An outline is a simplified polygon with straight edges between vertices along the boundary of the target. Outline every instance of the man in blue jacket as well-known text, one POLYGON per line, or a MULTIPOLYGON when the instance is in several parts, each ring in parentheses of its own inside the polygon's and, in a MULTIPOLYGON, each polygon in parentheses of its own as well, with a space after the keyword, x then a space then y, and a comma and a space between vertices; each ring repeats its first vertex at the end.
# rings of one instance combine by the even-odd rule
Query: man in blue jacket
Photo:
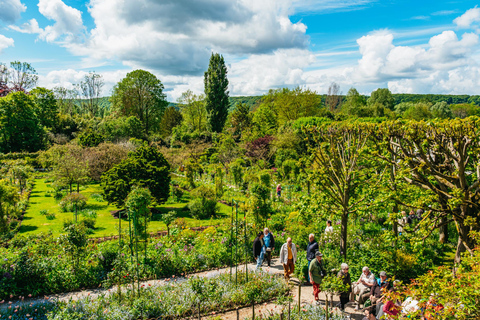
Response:
POLYGON ((274 249, 274 237, 272 233, 270 232, 268 228, 265 228, 264 231, 264 238, 263 238, 265 249, 265 258, 267 262, 268 267, 270 267, 271 261, 271 256, 272 252, 274 249))

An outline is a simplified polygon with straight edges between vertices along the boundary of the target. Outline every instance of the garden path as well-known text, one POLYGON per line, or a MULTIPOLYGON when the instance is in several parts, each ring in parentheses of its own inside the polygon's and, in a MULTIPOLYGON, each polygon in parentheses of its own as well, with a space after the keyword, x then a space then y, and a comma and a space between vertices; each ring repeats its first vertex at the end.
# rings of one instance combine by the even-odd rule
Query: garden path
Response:
MULTIPOLYGON (((109 289, 97 288, 99 289, 90 289, 74 292, 69 292, 49 295, 42 298, 35 298, 22 300, 11 300, 13 306, 41 302, 52 299, 57 299, 61 301, 77 300, 88 296, 95 297, 116 290, 116 287, 109 289)), ((267 303, 255 306, 255 312, 257 316, 271 312, 280 312, 280 307, 272 303, 267 303)), ((301 291, 301 305, 311 304, 314 303, 313 298, 313 290, 312 286, 302 286, 301 291)), ((263 271, 272 274, 283 276, 283 266, 278 262, 278 258, 273 258, 271 267, 262 267, 263 271)), ((195 275, 201 277, 212 277, 221 273, 230 273, 230 267, 191 274, 189 276, 195 275)), ((144 281, 140 285, 146 285, 161 284, 174 281, 184 281, 185 277, 174 277, 164 279, 144 281)), ((209 317, 211 318, 220 316, 222 319, 233 320, 237 319, 236 311, 230 311, 232 312, 218 313, 209 317)), ((252 306, 239 309, 239 319, 251 318, 252 314, 252 306)), ((347 306, 346 313, 351 315, 351 319, 362 319, 363 315, 351 307, 347 306)), ((298 301, 298 287, 294 286, 292 290, 295 303, 298 301)), ((255 264, 248 264, 248 268, 249 272, 254 272, 255 268, 255 264)), ((9 305, 9 300, 0 305, 0 309, 9 305)), ((238 271, 245 271, 245 266, 239 264, 238 271)), ((333 303, 335 305, 339 303, 339 298, 334 296, 333 303)), ((325 294, 321 293, 320 298, 323 303, 325 302, 325 294)), ((235 267, 231 270, 235 273, 235 267)))

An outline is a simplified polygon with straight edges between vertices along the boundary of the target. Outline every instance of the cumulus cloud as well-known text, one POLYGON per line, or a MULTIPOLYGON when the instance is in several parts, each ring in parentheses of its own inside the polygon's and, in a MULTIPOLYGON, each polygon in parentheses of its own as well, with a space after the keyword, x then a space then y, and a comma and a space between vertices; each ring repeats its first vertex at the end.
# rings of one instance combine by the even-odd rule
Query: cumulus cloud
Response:
POLYGON ((278 49, 307 48, 308 40, 305 34, 307 28, 302 22, 292 23, 288 16, 292 0, 179 0, 168 0, 164 1, 146 0, 139 2, 135 0, 91 0, 89 7, 89 12, 95 23, 95 27, 91 31, 85 44, 68 44, 68 48, 75 54, 101 59, 116 59, 133 68, 141 68, 152 69, 166 74, 183 75, 199 75, 206 69, 211 52, 242 55, 271 53, 278 49))
POLYGON ((68 6, 61 0, 40 0, 38 4, 39 12, 48 19, 55 21, 53 25, 48 26, 41 30, 40 37, 48 42, 52 42, 65 37, 63 40, 68 43, 77 40, 78 37, 82 32, 84 28, 80 11, 72 7, 68 6))
MULTIPOLYGON (((74 89, 76 84, 80 83, 89 72, 83 71, 79 71, 72 69, 64 69, 62 70, 56 70, 52 71, 45 75, 40 75, 38 83, 40 86, 52 89, 56 87, 63 87, 69 89, 74 89)), ((131 70, 119 70, 115 71, 103 72, 98 72, 103 78, 104 82, 104 86, 102 92, 102 96, 110 96, 113 86, 124 77, 131 70)))
POLYGON ((304 49, 281 49, 269 54, 264 54, 252 55, 248 58, 232 64, 231 66, 232 74, 229 78, 231 91, 237 95, 252 95, 261 94, 272 88, 287 86, 295 86, 305 83, 306 80, 303 75, 303 70, 313 63, 316 59, 313 53, 304 49))
POLYGON ((9 28, 18 32, 24 33, 35 34, 39 34, 45 31, 41 28, 40 28, 38 23, 36 19, 32 19, 20 26, 12 25, 10 25, 9 28))
POLYGON ((14 23, 16 21, 20 18, 22 12, 24 12, 27 8, 25 5, 20 2, 20 0, 3 0, 1 1, 0 2, 0 20, 8 24, 14 23))
POLYGON ((474 24, 480 22, 480 9, 476 7, 466 11, 464 14, 454 20, 454 23, 458 25, 459 27, 464 28, 469 28, 474 24))
POLYGON ((0 34, 0 54, 1 54, 3 50, 9 47, 14 46, 14 40, 10 38, 5 37, 5 36, 0 34))
POLYGON ((423 46, 397 46, 393 45, 394 35, 388 31, 381 31, 362 37, 357 40, 362 57, 354 71, 352 77, 372 82, 386 81, 401 77, 412 77, 414 78, 424 76, 426 72, 431 72, 434 70, 447 70, 471 63, 471 55, 476 49, 479 39, 477 35, 472 33, 465 33, 460 40, 453 31, 445 31, 438 35, 434 36, 430 39, 427 47, 423 46))

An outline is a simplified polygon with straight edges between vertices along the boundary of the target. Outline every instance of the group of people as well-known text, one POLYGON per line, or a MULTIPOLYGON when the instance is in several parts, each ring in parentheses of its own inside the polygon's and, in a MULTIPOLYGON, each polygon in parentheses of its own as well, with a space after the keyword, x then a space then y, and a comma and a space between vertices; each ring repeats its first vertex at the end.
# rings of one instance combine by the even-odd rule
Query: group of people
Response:
MULTIPOLYGON (((346 263, 342 263, 336 277, 341 278, 347 290, 340 292, 340 307, 343 311, 346 304, 355 301, 356 305, 355 309, 359 311, 368 299, 376 311, 371 313, 372 307, 366 310, 366 319, 370 320, 374 318, 379 319, 384 315, 384 294, 386 290, 392 290, 393 287, 387 279, 387 275, 385 271, 380 271, 378 280, 367 266, 363 267, 362 273, 356 282, 352 282, 349 271, 349 267, 346 263)), ((306 256, 308 263, 308 283, 313 286, 313 293, 315 301, 319 302, 319 296, 322 280, 327 274, 322 258, 323 256, 319 249, 319 245, 315 240, 315 235, 310 233, 308 244, 306 250, 306 256)), ((273 234, 266 227, 263 232, 259 232, 253 243, 253 252, 257 263, 256 268, 259 269, 265 260, 270 267, 272 254, 275 246, 275 240, 273 234)), ((297 249, 291 238, 287 238, 287 241, 281 246, 279 257, 279 262, 283 265, 285 279, 288 280, 295 269, 295 263, 297 259, 297 249)), ((333 231, 332 223, 328 220, 327 224, 326 233, 333 231)))
POLYGON ((405 227, 416 223, 417 220, 420 221, 422 220, 422 216, 425 210, 419 209, 416 212, 412 210, 407 214, 407 213, 408 212, 404 211, 401 212, 402 216, 397 222, 397 230, 400 236, 401 234, 402 236, 405 227))

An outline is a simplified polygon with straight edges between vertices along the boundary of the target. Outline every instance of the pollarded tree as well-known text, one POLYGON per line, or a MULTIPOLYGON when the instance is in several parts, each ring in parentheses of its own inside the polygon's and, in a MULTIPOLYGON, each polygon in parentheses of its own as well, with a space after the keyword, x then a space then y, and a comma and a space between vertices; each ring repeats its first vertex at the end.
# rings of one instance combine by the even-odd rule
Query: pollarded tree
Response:
POLYGON ((471 254, 476 244, 470 232, 480 230, 480 138, 479 134, 480 126, 480 119, 475 117, 465 119, 447 120, 429 123, 412 121, 406 122, 397 121, 383 123, 373 130, 378 147, 384 147, 393 157, 381 157, 398 168, 398 174, 402 176, 404 180, 411 184, 435 194, 438 200, 438 206, 432 206, 428 215, 430 222, 426 228, 433 230, 451 222, 455 223, 459 234, 456 256, 456 261, 460 261, 460 254, 467 249, 471 254))
POLYGON ((214 54, 212 53, 208 69, 204 74, 205 106, 207 113, 209 124, 213 132, 221 132, 223 128, 228 115, 229 101, 228 96, 229 98, 227 71, 223 56, 219 55, 218 53, 214 54))
POLYGON ((158 131, 160 122, 165 109, 169 103, 166 100, 166 95, 163 93, 164 87, 160 80, 150 72, 142 70, 136 70, 127 74, 126 77, 116 84, 113 90, 113 93, 110 99, 113 105, 114 110, 125 116, 135 116, 142 122, 144 134, 147 136, 153 131, 158 131))
POLYGON ((349 216, 357 212, 360 206, 364 205, 367 197, 361 190, 361 185, 367 185, 375 176, 367 164, 366 155, 368 151, 367 143, 369 139, 370 133, 363 125, 354 123, 336 123, 329 125, 306 128, 307 137, 311 151, 313 168, 312 177, 318 188, 320 194, 315 195, 320 199, 318 204, 326 211, 339 214, 341 218, 341 232, 340 249, 344 258, 347 258, 347 229, 349 216))
POLYGON ((170 165, 161 153, 154 147, 143 145, 133 152, 125 159, 102 175, 102 184, 105 199, 110 203, 113 203, 120 207, 124 207, 125 201, 133 186, 136 186, 148 188, 156 202, 160 204, 166 201, 169 195, 170 174, 169 176, 170 165))

